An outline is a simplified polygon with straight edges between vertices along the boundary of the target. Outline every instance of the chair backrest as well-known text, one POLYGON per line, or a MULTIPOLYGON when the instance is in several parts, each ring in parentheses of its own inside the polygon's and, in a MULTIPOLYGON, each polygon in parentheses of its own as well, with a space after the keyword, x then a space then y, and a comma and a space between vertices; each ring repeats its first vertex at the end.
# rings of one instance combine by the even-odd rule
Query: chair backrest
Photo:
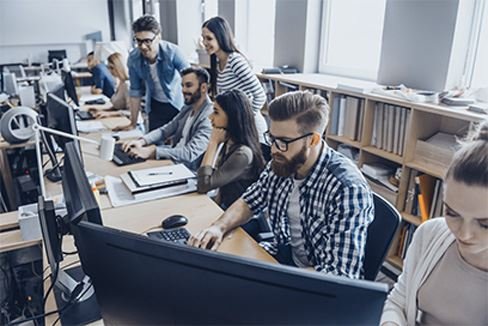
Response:
POLYGON ((271 150, 270 146, 261 143, 261 148, 264 160, 266 161, 264 162, 268 162, 270 161, 272 157, 271 156, 271 150))
POLYGON ((395 207, 383 198, 375 193, 373 193, 375 214, 374 221, 369 225, 365 251, 365 258, 363 266, 364 270, 364 278, 367 280, 374 280, 378 273, 390 247, 392 241, 399 227, 401 220, 401 216, 395 207))

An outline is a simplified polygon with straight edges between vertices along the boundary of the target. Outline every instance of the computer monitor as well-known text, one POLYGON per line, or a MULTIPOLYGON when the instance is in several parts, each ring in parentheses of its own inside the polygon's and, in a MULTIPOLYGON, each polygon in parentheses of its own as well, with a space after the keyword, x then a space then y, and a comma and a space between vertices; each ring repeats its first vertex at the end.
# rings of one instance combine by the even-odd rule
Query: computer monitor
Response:
POLYGON ((76 241, 83 269, 92 279, 103 319, 106 324, 153 324, 319 324, 342 325, 378 325, 387 292, 386 284, 351 279, 318 273, 287 266, 271 264, 177 244, 150 239, 144 236, 82 221, 78 224, 76 241))
POLYGON ((62 185, 68 216, 69 223, 77 223, 81 220, 85 220, 93 223, 102 224, 99 206, 92 191, 92 189, 89 183, 79 155, 78 151, 73 143, 67 143, 65 149, 65 153, 62 185))
MULTIPOLYGON (((64 86, 61 85, 47 95, 46 107, 47 121, 47 127, 53 129, 74 135, 78 135, 76 125, 74 109, 65 101, 64 86)), ((78 141, 73 140, 65 137, 57 136, 53 136, 58 146, 64 150, 65 144, 69 142, 76 142, 79 149, 78 141)))
POLYGON ((69 98, 74 102, 76 106, 79 106, 79 102, 78 97, 76 91, 75 84, 72 75, 70 71, 66 72, 67 71, 63 71, 62 74, 63 83, 66 90, 66 92, 69 98))
POLYGON ((100 315, 93 288, 89 279, 78 266, 67 269, 62 269, 59 263, 63 260, 62 243, 63 236, 70 231, 71 224, 83 219, 95 223, 101 223, 100 211, 90 187, 76 149, 73 143, 66 143, 65 163, 63 171, 63 190, 68 214, 65 218, 57 217, 53 201, 44 199, 41 195, 38 201, 38 213, 44 245, 51 271, 51 281, 54 285, 54 293, 58 307, 69 307, 60 313, 61 323, 66 324, 85 324, 99 319, 100 315))

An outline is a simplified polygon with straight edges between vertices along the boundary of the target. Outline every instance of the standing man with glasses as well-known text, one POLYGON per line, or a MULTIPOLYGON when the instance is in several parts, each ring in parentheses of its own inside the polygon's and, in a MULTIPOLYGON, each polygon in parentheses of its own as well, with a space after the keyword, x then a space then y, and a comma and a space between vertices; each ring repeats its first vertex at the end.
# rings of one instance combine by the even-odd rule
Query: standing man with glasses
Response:
POLYGON ((284 94, 271 102, 269 106, 270 128, 265 134, 266 141, 271 147, 272 159, 259 178, 223 215, 208 228, 195 235, 189 240, 189 245, 216 250, 227 233, 245 223, 254 215, 267 211, 271 228, 275 236, 273 241, 260 244, 267 250, 281 263, 301 267, 312 267, 318 271, 355 278, 361 278, 363 274, 363 264, 368 225, 374 220, 374 210, 372 193, 366 181, 356 166, 348 159, 328 146, 321 136, 324 132, 328 121, 328 106, 323 98, 308 92, 299 91, 284 94))
POLYGON ((180 71, 189 66, 181 51, 176 45, 161 39, 161 31, 159 22, 152 15, 144 15, 136 20, 132 26, 134 37, 137 47, 131 51, 128 61, 130 88, 130 103, 131 121, 129 125, 119 126, 115 130, 125 130, 134 128, 137 122, 137 118, 141 105, 141 98, 145 87, 146 97, 145 111, 148 115, 148 126, 150 131, 162 126, 172 120, 180 110, 184 102, 181 87, 181 80, 180 71))

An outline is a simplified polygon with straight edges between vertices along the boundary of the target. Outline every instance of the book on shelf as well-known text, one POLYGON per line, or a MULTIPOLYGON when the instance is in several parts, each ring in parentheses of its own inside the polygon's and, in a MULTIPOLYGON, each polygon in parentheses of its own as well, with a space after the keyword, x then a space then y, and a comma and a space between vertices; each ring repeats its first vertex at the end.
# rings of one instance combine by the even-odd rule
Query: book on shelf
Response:
POLYGON ((403 222, 401 225, 399 235, 397 247, 395 252, 396 256, 397 256, 403 259, 406 257, 406 254, 413 237, 413 235, 416 229, 416 226, 412 224, 403 222))
POLYGON ((434 217, 442 216, 443 195, 442 180, 436 178, 427 174, 424 174, 414 170, 411 170, 407 187, 407 195, 405 201, 404 211, 409 214, 419 216, 422 222, 434 217))
POLYGON ((387 133, 388 131, 387 138, 387 151, 389 152, 393 152, 394 129, 394 106, 392 105, 388 105, 388 112, 387 133))
POLYGON ((331 120, 330 129, 331 134, 338 135, 339 116, 340 110, 340 96, 334 96, 332 104, 331 120))
POLYGON ((339 107, 338 105, 339 113, 338 126, 338 130, 337 135, 339 136, 343 136, 344 134, 345 114, 346 98, 345 96, 341 96, 339 102, 339 107))
POLYGON ((393 147, 393 151, 395 154, 400 155, 400 134, 401 126, 400 128, 401 119, 401 115, 402 109, 399 107, 395 107, 394 110, 394 132, 393 147))
POLYGON ((398 192, 398 187, 390 182, 390 177, 395 174, 395 167, 380 163, 364 163, 360 169, 364 174, 367 177, 371 180, 380 184, 390 190, 394 192, 398 192))
POLYGON ((360 100, 359 105, 359 113, 358 118, 356 131, 357 131, 355 135, 355 139, 360 142, 362 138, 363 127, 363 123, 365 110, 365 102, 364 100, 360 100))

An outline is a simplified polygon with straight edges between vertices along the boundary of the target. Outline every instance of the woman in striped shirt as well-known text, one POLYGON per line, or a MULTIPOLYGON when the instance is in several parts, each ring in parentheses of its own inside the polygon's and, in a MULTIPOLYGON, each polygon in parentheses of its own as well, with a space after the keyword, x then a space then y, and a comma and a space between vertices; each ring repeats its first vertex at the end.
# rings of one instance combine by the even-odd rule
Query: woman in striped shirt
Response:
POLYGON ((263 88, 246 59, 236 47, 232 31, 228 22, 224 18, 216 16, 203 23, 202 32, 203 43, 211 59, 211 90, 214 97, 219 94, 229 90, 237 89, 243 91, 250 99, 260 142, 264 143, 264 133, 267 129, 266 122, 261 112, 261 110, 266 101, 266 96, 263 88))

